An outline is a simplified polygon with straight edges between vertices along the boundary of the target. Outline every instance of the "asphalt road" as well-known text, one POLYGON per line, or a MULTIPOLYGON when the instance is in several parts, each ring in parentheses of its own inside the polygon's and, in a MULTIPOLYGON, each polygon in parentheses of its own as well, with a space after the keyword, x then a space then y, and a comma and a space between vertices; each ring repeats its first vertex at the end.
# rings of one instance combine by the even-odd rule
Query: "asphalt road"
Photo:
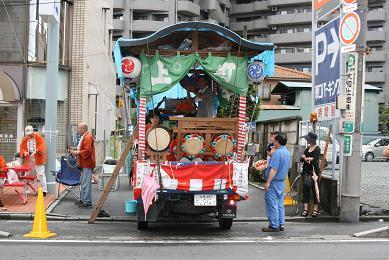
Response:
POLYGON ((230 231, 219 230, 217 223, 205 224, 159 223, 152 224, 148 231, 137 231, 135 222, 99 222, 95 224, 89 224, 85 222, 67 221, 49 221, 49 231, 57 233, 57 237, 47 240, 33 240, 24 238, 23 235, 31 230, 32 221, 0 221, 0 230, 12 233, 13 237, 0 239, 0 259, 121 259, 225 259, 361 259, 389 259, 389 233, 384 233, 382 238, 365 238, 361 239, 351 236, 355 233, 387 226, 387 223, 377 222, 363 222, 356 224, 348 224, 333 222, 322 223, 315 220, 309 219, 305 222, 299 223, 287 223, 285 232, 275 233, 262 233, 260 229, 268 224, 264 222, 236 222, 230 231))
POLYGON ((0 243, 1 259, 76 259, 80 260, 85 259, 155 259, 160 260, 167 259, 171 260, 178 259, 221 259, 225 260, 230 259, 276 259, 280 260, 285 259, 289 260, 318 259, 367 260, 372 259, 376 260, 380 259, 385 260, 389 259, 389 242, 317 242, 313 243, 307 242, 292 243, 272 242, 250 243, 232 244, 228 243, 218 244, 211 243, 201 244, 128 244, 62 243, 0 243))

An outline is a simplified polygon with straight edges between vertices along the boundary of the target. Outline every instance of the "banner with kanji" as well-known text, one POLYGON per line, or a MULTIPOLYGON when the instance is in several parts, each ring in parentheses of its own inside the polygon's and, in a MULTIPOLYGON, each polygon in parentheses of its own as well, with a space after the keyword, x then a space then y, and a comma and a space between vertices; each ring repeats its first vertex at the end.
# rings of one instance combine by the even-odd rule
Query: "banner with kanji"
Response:
POLYGON ((230 56, 224 57, 215 57, 210 55, 204 59, 203 59, 197 54, 182 55, 178 54, 176 56, 168 57, 163 57, 158 52, 152 57, 148 57, 145 53, 141 53, 140 58, 142 65, 142 71, 140 81, 140 96, 150 96, 164 92, 176 85, 180 80, 184 78, 193 66, 195 62, 198 62, 206 73, 211 78, 221 86, 239 95, 246 95, 248 89, 247 70, 247 57, 241 57, 230 56))

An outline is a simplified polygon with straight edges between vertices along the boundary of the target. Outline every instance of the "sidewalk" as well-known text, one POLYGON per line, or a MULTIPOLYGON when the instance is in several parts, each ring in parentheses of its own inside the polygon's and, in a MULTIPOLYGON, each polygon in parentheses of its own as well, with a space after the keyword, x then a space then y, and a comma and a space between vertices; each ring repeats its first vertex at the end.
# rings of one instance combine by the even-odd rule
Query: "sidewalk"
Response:
MULTIPOLYGON (((5 213, 9 214, 12 213, 25 213, 27 214, 35 212, 35 209, 37 197, 32 191, 28 195, 27 204, 24 205, 22 201, 18 195, 15 191, 15 189, 19 191, 22 195, 23 191, 23 187, 4 187, 3 190, 4 200, 3 202, 4 206, 7 210, 0 211, 0 214, 5 213)), ((48 194, 44 198, 44 202, 47 210, 50 206, 57 198, 56 194, 48 194)), ((60 191, 61 193, 64 189, 62 187, 60 191)))

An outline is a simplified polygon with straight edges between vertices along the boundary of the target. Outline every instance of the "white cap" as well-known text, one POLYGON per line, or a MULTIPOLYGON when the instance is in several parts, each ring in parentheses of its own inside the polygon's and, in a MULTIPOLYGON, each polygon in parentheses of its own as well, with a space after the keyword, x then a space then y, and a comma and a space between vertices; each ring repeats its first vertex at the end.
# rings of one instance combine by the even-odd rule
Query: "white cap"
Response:
POLYGON ((31 126, 26 126, 25 129, 25 135, 29 135, 33 133, 34 131, 33 127, 31 126))

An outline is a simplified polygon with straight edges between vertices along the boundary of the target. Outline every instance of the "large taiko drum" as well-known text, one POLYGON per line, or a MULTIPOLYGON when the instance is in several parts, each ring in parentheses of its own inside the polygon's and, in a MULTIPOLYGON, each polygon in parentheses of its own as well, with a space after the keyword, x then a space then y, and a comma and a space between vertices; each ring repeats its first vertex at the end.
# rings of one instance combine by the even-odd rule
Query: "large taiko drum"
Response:
POLYGON ((232 157, 233 155, 236 151, 236 140, 230 135, 226 134, 222 134, 215 137, 213 141, 211 143, 211 151, 215 153, 215 158, 217 159, 221 159, 225 157, 232 157))
POLYGON ((181 148, 184 153, 184 157, 191 159, 199 157, 205 152, 205 141, 203 137, 199 134, 187 134, 182 140, 182 144, 181 148))
POLYGON ((154 128, 150 128, 146 133, 146 140, 149 147, 151 149, 155 151, 163 151, 168 148, 171 140, 170 132, 169 132, 168 128, 162 126, 158 126, 154 128))

